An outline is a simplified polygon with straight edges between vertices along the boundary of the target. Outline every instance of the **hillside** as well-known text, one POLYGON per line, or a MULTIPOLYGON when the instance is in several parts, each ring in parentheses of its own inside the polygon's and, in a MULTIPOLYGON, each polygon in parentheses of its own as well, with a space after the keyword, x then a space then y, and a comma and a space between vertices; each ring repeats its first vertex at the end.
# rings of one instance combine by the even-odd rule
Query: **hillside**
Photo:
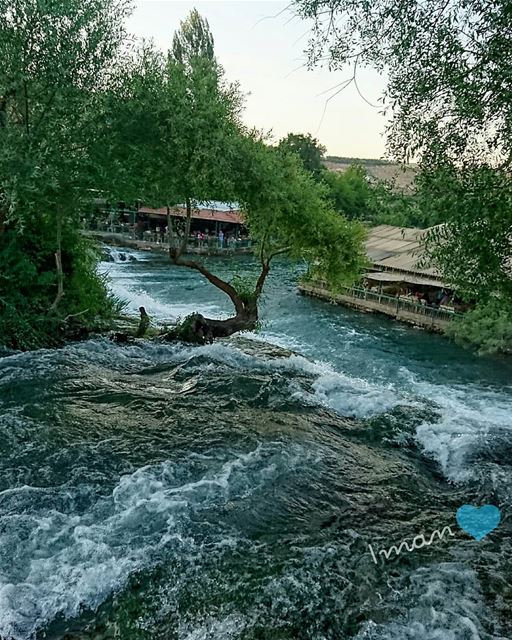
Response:
POLYGON ((380 159, 367 159, 343 157, 331 156, 327 156, 324 162, 324 166, 331 171, 344 172, 353 164, 359 164, 363 166, 369 175, 377 180, 394 183, 398 189, 411 189, 414 181, 417 170, 417 165, 403 165, 380 159))

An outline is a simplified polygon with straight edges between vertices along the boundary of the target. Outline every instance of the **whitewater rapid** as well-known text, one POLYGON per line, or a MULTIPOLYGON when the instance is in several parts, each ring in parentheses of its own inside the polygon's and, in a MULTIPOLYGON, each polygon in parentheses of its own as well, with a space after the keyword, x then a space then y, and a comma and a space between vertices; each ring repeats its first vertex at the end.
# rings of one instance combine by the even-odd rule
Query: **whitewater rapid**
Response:
MULTIPOLYGON (((510 606, 512 554, 508 508, 512 494, 512 368, 504 359, 479 359, 441 338, 297 295, 294 283, 300 269, 284 261, 272 272, 263 302, 261 332, 201 346, 140 341, 121 346, 104 337, 51 350, 12 354, 0 359, 0 638, 7 640, 94 638, 254 640, 272 637, 290 640, 505 640, 511 637, 510 606), (444 525, 453 527, 457 537, 377 567, 367 546, 383 547, 444 525), (497 532, 479 544, 458 530, 454 512, 463 504, 496 504, 503 512, 497 532)), ((231 312, 228 301, 195 273, 170 266, 164 258, 118 248, 100 268, 108 274, 113 292, 127 302, 127 311, 135 315, 142 304, 155 322, 169 322, 195 311, 226 317, 231 312)), ((257 268, 245 259, 212 263, 221 275, 257 268)))
MULTIPOLYGON (((364 328, 366 319, 363 315, 338 308, 340 318, 333 323, 331 310, 326 303, 310 304, 314 311, 331 311, 327 326, 318 327, 318 331, 340 330, 341 335, 332 335, 332 344, 318 344, 318 336, 304 334, 304 325, 290 314, 280 312, 277 318, 270 317, 259 334, 248 333, 248 337, 298 352, 283 365, 312 374, 317 378, 310 393, 302 394, 303 399, 337 410, 341 415, 362 418, 383 413, 401 405, 424 408, 425 420, 416 426, 415 437, 425 454, 438 462, 445 476, 455 482, 477 477, 481 469, 471 463, 479 450, 488 448, 489 442, 512 438, 512 365, 500 358, 480 361, 452 345, 445 339, 399 325, 392 327, 398 341, 404 335, 446 353, 446 359, 439 358, 439 353, 434 354, 439 362, 440 381, 430 367, 425 377, 415 371, 416 362, 400 353, 398 359, 385 357, 388 351, 379 352, 375 363, 366 361, 359 367, 360 345, 376 343, 376 336, 364 328), (447 368, 460 369, 462 376, 459 384, 456 375, 450 377, 449 383, 442 381, 447 368), (494 374, 490 380, 484 376, 490 371, 494 374), (475 370, 467 377, 467 366, 475 370), (479 370, 485 371, 480 379, 479 370)), ((158 322, 174 321, 196 311, 208 316, 228 317, 229 306, 223 298, 210 302, 211 285, 199 277, 192 279, 191 296, 184 291, 175 300, 176 288, 158 290, 152 279, 151 293, 144 285, 144 279, 151 279, 154 274, 150 272, 141 277, 139 269, 129 274, 123 266, 104 265, 112 280, 113 293, 128 303, 127 310, 135 315, 142 304, 158 322)), ((134 260, 147 260, 147 255, 132 252, 134 260)), ((183 281, 180 272, 176 272, 179 287, 183 281)), ((381 320, 385 327, 390 325, 389 321, 381 320)), ((170 269, 165 262, 163 269, 170 269)), ((291 295, 298 297, 293 289, 291 295)), ((190 282, 185 273, 185 282, 190 282)))

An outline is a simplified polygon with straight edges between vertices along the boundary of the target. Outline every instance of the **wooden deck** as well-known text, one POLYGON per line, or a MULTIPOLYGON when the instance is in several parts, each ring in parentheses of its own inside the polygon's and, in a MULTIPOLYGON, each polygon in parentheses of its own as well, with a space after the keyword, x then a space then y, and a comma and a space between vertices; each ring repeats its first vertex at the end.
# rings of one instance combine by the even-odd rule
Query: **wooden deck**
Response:
POLYGON ((341 292, 333 293, 319 283, 300 283, 299 288, 300 293, 325 300, 332 303, 346 306, 370 313, 380 313, 397 320, 435 332, 442 333, 448 324, 461 315, 455 312, 422 305, 410 300, 372 292, 365 289, 354 288, 345 288, 341 292))

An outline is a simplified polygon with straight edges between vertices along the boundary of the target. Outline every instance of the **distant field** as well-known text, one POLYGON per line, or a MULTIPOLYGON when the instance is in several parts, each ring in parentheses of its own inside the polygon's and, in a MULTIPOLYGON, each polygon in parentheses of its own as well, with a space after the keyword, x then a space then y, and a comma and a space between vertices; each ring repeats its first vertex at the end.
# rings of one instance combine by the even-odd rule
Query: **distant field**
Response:
POLYGON ((357 163, 367 165, 385 165, 396 164, 384 159, 371 159, 348 157, 330 156, 326 156, 325 159, 326 161, 338 164, 348 164, 357 163))
POLYGON ((380 181, 393 182, 398 189, 408 189, 412 188, 417 169, 416 165, 406 165, 406 166, 380 159, 364 159, 343 157, 327 156, 324 164, 330 171, 342 172, 346 171, 349 167, 355 163, 362 165, 366 170, 369 175, 380 181))

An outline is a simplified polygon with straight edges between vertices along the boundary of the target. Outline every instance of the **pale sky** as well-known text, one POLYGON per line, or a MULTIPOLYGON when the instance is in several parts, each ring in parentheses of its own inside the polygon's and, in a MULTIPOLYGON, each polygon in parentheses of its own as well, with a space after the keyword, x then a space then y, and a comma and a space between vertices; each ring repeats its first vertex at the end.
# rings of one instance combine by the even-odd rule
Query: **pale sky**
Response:
MULTIPOLYGON (((349 76, 349 72, 330 72, 326 69, 306 70, 304 51, 308 41, 309 25, 285 11, 288 1, 274 0, 202 0, 194 2, 186 0, 139 0, 128 24, 128 30, 136 36, 154 40, 159 47, 165 50, 169 48, 173 33, 194 7, 207 19, 214 37, 216 56, 225 69, 228 81, 240 81, 242 91, 247 95, 244 119, 247 124, 271 132, 277 141, 288 133, 310 133, 325 145, 330 155, 370 158, 381 158, 384 154, 385 141, 384 137, 385 119, 376 108, 369 106, 358 94, 353 85, 344 90, 326 104, 331 89, 349 76)), ((369 102, 376 104, 384 86, 384 80, 373 71, 362 69, 358 74, 358 87, 369 102)))

